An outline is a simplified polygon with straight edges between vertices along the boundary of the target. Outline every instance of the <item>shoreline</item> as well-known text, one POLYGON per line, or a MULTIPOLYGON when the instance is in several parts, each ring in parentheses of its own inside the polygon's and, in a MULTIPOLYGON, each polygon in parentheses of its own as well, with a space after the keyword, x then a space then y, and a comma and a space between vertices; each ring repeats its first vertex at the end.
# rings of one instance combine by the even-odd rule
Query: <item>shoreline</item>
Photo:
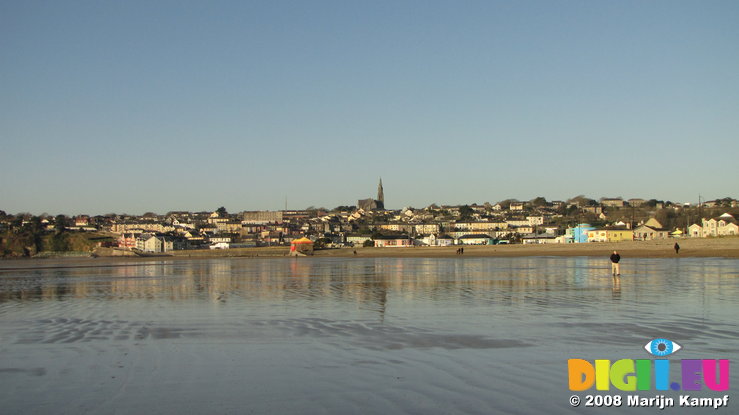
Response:
MULTIPOLYGON (((611 243, 557 244, 525 245, 520 244, 508 245, 464 246, 464 255, 457 255, 456 250, 461 246, 435 247, 379 248, 344 248, 317 250, 312 257, 321 258, 419 258, 518 257, 553 256, 571 257, 582 256, 607 258, 614 249, 619 252, 623 258, 694 258, 739 258, 739 237, 727 237, 725 238, 703 238, 672 240, 642 241, 630 241, 611 243), (673 247, 676 241, 681 247, 679 254, 675 254, 673 247)), ((127 265, 155 261, 173 261, 203 259, 230 258, 287 258, 289 247, 264 247, 262 248, 242 248, 226 250, 210 250, 176 251, 169 255, 157 255, 139 257, 125 256, 17 258, 0 261, 0 271, 39 268, 93 267, 127 265)), ((298 257, 302 260, 310 260, 311 256, 298 257)))
MULTIPOLYGON (((377 248, 357 248, 357 256, 372 257, 513 257, 540 256, 570 256, 607 257, 615 250, 619 252, 623 258, 660 258, 695 257, 739 258, 739 237, 724 238, 641 241, 631 241, 607 243, 593 243, 571 244, 494 245, 478 246, 472 245, 462 246, 464 250, 464 255, 457 255, 456 251, 460 246, 456 245, 448 247, 377 248), (675 242, 679 242, 680 248, 679 254, 675 254, 674 247, 675 242)), ((327 251, 316 251, 315 256, 342 257, 354 256, 352 248, 334 250, 339 252, 323 254, 327 251)))

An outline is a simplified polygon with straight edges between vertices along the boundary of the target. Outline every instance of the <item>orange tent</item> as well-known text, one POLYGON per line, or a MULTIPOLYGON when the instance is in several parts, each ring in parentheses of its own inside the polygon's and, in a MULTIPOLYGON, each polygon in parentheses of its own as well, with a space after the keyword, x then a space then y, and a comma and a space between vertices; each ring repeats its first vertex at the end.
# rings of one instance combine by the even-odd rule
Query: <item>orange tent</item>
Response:
POLYGON ((313 241, 305 237, 303 237, 298 239, 291 241, 291 245, 290 252, 291 255, 295 255, 300 254, 309 255, 313 253, 313 241))
POLYGON ((313 241, 305 237, 303 237, 292 241, 291 244, 313 244, 313 241))

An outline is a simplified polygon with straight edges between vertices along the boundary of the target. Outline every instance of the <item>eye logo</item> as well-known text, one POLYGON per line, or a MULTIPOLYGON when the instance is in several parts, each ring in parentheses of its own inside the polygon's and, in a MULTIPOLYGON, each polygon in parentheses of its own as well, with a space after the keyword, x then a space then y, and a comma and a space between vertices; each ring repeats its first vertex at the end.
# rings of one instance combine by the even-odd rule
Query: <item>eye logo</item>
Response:
POLYGON ((648 352, 655 356, 662 357, 669 355, 683 348, 677 343, 667 339, 654 339, 646 344, 644 347, 648 352))
MULTIPOLYGON (((730 359, 668 359, 663 357, 670 355, 684 347, 666 338, 656 338, 642 347, 657 359, 621 359, 613 362, 609 359, 598 359, 591 361, 580 359, 567 359, 569 385, 570 391, 584 391, 594 387, 599 391, 607 391, 613 388, 623 391, 646 391, 653 387, 656 391, 699 391, 705 388, 715 391, 727 391, 730 387, 730 359), (680 367, 672 370, 673 378, 680 377, 681 382, 671 382, 671 363, 680 367)), ((685 397, 689 395, 681 395, 681 403, 685 397)))

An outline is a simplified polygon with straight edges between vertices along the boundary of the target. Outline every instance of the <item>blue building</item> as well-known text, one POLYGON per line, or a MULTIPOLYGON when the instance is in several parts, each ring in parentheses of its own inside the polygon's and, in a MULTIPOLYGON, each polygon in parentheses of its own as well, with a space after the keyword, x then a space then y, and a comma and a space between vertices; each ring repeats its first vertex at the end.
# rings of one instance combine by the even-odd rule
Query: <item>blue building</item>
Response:
POLYGON ((575 227, 567 229, 567 243, 584 243, 588 242, 588 238, 587 233, 595 229, 594 227, 589 224, 585 223, 581 223, 575 227))

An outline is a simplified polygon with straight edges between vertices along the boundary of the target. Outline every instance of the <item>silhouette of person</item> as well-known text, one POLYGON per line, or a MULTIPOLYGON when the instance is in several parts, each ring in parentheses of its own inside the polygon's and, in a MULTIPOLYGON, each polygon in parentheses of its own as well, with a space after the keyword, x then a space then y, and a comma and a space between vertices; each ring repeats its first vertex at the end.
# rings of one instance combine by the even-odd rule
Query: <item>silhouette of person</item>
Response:
POLYGON ((610 258, 612 265, 612 274, 615 276, 620 276, 620 266, 619 262, 621 258, 617 251, 613 251, 613 254, 611 254, 610 258))

